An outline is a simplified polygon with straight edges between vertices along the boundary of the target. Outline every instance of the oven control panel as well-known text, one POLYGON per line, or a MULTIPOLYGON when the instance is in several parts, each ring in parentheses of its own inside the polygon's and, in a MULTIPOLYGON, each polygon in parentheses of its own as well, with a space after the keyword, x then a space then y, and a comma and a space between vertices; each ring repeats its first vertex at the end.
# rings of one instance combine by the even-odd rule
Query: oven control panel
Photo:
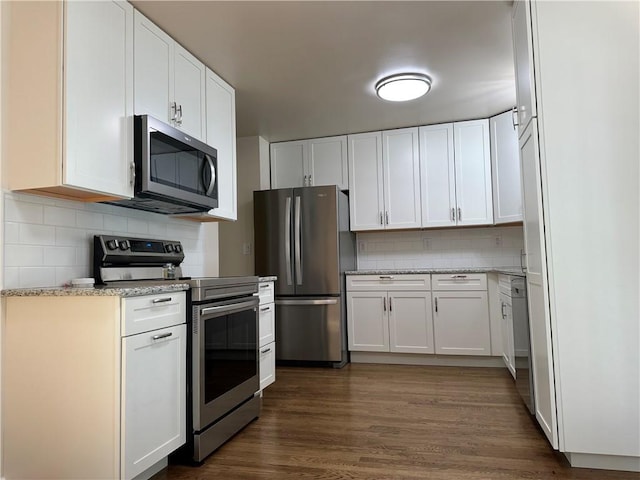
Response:
POLYGON ((123 261, 127 260, 130 263, 135 263, 137 259, 156 259, 157 263, 163 261, 178 264, 184 259, 184 253, 180 241, 170 240, 160 240, 107 235, 96 235, 94 238, 94 255, 100 258, 104 261, 109 257, 116 257, 123 261))

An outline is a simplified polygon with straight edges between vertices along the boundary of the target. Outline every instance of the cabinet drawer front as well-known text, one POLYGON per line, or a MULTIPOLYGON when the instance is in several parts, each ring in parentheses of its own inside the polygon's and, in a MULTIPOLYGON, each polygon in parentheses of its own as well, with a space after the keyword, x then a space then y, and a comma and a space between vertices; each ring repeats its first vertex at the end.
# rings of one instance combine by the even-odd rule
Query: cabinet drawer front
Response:
POLYGON ((273 302, 268 304, 259 306, 259 346, 262 347, 274 341, 275 341, 275 306, 273 302))
POLYGON ((499 274, 498 277, 498 283, 499 287, 504 287, 510 290, 511 286, 511 276, 509 275, 503 274, 499 274))
POLYGON ((260 349, 260 359, 259 363, 260 379, 260 388, 261 390, 274 383, 276 374, 275 365, 275 342, 271 342, 260 349))
POLYGON ((122 299, 124 315, 122 321, 122 335, 126 336, 143 332, 180 324, 186 322, 186 294, 183 292, 175 292, 137 297, 130 297, 122 299))
POLYGON ((432 280, 433 284, 431 288, 435 291, 448 290, 487 290, 487 279, 486 274, 462 273, 456 273, 454 274, 432 274, 432 280))
POLYGON ((274 302, 274 282, 263 282, 259 284, 259 288, 258 293, 260 306, 265 304, 274 302))
POLYGON ((398 275, 390 274, 382 274, 378 275, 347 275, 347 291, 369 291, 373 290, 386 291, 393 291, 397 290, 408 291, 426 291, 431 289, 431 280, 429 274, 402 274, 398 275))

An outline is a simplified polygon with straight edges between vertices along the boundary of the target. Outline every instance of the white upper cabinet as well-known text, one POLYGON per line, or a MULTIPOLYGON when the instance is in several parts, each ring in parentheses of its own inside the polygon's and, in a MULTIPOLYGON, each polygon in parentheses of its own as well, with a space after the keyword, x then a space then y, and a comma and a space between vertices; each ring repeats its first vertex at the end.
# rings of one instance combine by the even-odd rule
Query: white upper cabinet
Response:
POLYGON ((271 180, 271 189, 300 187, 307 186, 307 171, 305 166, 308 162, 308 142, 305 140, 301 141, 297 141, 277 143, 271 143, 270 148, 271 180))
POLYGON ((10 93, 7 97, 7 150, 7 182, 10 189, 90 201, 129 197, 133 195, 131 168, 133 144, 132 133, 133 95, 133 8, 127 2, 16 2, 11 9, 10 53, 8 70, 10 93), (38 141, 33 142, 35 131, 38 141))
POLYGON ((386 131, 382 132, 383 148, 384 212, 384 225, 385 229, 417 228, 421 226, 420 185, 418 127, 386 131))
POLYGON ((206 110, 205 99, 205 65, 188 52, 152 22, 139 12, 135 10, 135 53, 134 57, 135 67, 135 114, 140 115, 148 114, 176 127, 200 140, 205 141, 206 110))
POLYGON ((531 119, 537 115, 535 95, 534 70, 532 52, 532 32, 530 2, 518 0, 514 2, 514 7, 512 16, 513 44, 515 67, 517 105, 516 109, 517 115, 518 137, 522 136, 531 119))
POLYGON ((491 180, 491 170, 488 120, 476 120, 464 122, 420 127, 420 151, 422 198, 422 227, 436 227, 460 225, 487 225, 493 223, 493 214, 491 180))
POLYGON ((493 215, 489 131, 489 125, 488 120, 478 120, 454 123, 454 139, 457 215, 456 220, 458 225, 485 225, 493 223, 493 215))
POLYGON ((493 176, 493 194, 494 222, 498 224, 522 221, 522 194, 518 140, 517 132, 512 123, 512 111, 501 114, 490 118, 491 148, 491 157, 493 176))
POLYGON ((354 231, 363 230, 376 230, 384 228, 384 219, 382 214, 384 207, 383 183, 382 148, 382 134, 377 132, 348 135, 349 183, 350 230, 354 231))
POLYGON ((418 141, 418 128, 403 129, 354 135, 348 136, 349 148, 350 223, 352 231, 363 230, 398 229, 420 227, 421 216, 418 141))
POLYGON ((346 190, 348 186, 347 136, 336 136, 306 140, 276 143, 271 143, 271 188, 282 188, 327 185, 336 185, 342 190, 346 190))
POLYGON ((207 68, 206 79, 206 143, 217 149, 217 159, 218 207, 209 211, 209 215, 228 220, 237 220, 237 171, 236 148, 235 97, 235 90, 211 70, 207 68))

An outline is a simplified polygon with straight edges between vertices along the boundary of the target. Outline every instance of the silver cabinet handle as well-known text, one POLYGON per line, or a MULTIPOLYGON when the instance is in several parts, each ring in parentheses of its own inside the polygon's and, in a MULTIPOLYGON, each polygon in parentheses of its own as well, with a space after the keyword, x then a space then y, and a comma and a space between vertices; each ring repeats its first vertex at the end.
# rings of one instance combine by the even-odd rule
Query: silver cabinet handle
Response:
POLYGON ((177 106, 176 102, 171 102, 170 104, 171 116, 170 121, 172 122, 176 122, 177 112, 177 106))
POLYGON ((261 306, 260 311, 269 311, 270 309, 270 307, 262 307, 261 306))
POLYGON ((520 262, 522 271, 525 272, 527 271, 526 262, 525 260, 526 254, 524 250, 525 249, 521 249, 520 254, 520 262))
POLYGON ((501 313, 502 319, 505 319, 506 316, 505 311, 505 306, 507 306, 503 303, 505 302, 501 302, 501 313))
POLYGON ((436 297, 434 298, 435 302, 435 311, 437 314, 438 310, 438 297, 436 297))
POLYGON ((136 175, 135 170, 135 162, 131 162, 130 167, 130 182, 131 186, 134 186, 135 184, 135 179, 136 175))
POLYGON ((389 223, 389 216, 388 211, 385 211, 385 220, 387 226, 389 223))
MULTIPOLYGON (((211 179, 209 184, 206 188, 206 196, 211 197, 215 186, 216 178, 216 174, 215 165, 213 160, 211 156, 207 154, 205 154, 206 163, 203 166, 203 172, 208 167, 210 171, 211 179)), ((203 173, 203 181, 205 177, 203 173)))
POLYGON ((386 297, 383 297, 383 311, 386 312, 386 297))
POLYGON ((380 275, 379 278, 383 280, 386 279, 391 279, 395 278, 391 275, 380 275))
POLYGON ((512 121, 513 129, 516 130, 516 129, 519 125, 519 122, 517 121, 518 115, 518 111, 517 107, 513 107, 511 111, 512 115, 512 121))
POLYGON ((312 186, 312 177, 310 174, 308 177, 308 186, 312 186))
POLYGON ((451 210, 451 219, 454 223, 456 219, 455 212, 455 208, 452 207, 451 210))
POLYGON ((467 275, 452 275, 451 278, 454 279, 466 279, 467 277, 467 275))
POLYGON ((261 284, 259 288, 261 289, 268 288, 269 286, 269 284, 261 284))
POLYGON ((294 230, 294 246, 295 268, 296 285, 302 285, 303 281, 303 276, 301 256, 301 200, 301 196, 295 196, 295 207, 294 230))
POLYGON ((303 175, 303 186, 307 186, 307 175, 303 175))
POLYGON ((389 312, 392 312, 392 299, 393 298, 389 297, 389 312))
POLYGON ((457 210, 458 214, 458 218, 457 216, 458 221, 462 221, 462 218, 461 209, 459 206, 457 210))
POLYGON ((383 214, 381 211, 379 214, 380 221, 380 225, 383 225, 383 214))
POLYGON ((168 333, 154 335, 152 336, 152 340, 158 340, 164 338, 166 338, 172 336, 172 332, 166 332, 168 333))
POLYGON ((267 348, 261 351, 261 354, 265 354, 271 351, 271 350, 270 346, 269 348, 267 348))
POLYGON ((182 106, 183 105, 179 105, 177 108, 176 115, 176 123, 178 126, 182 126, 183 115, 182 106))
POLYGON ((154 299, 153 298, 152 303, 155 304, 170 302, 172 299, 172 297, 167 297, 163 298, 154 299))
POLYGON ((287 281, 287 285, 292 285, 292 275, 291 252, 291 197, 286 197, 285 205, 284 232, 285 246, 284 244, 285 251, 286 273, 287 281))

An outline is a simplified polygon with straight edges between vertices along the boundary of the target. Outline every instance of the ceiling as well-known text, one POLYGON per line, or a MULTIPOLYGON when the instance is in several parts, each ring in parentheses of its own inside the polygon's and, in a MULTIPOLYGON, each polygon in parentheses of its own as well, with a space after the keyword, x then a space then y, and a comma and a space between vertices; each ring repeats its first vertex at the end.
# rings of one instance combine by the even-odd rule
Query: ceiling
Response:
POLYGON ((312 1, 256 2, 234 1, 139 1, 132 4, 236 89, 237 136, 261 135, 270 142, 353 133, 486 117, 507 110, 515 104, 515 88, 510 19, 512 1, 391 1, 312 1), (390 74, 407 71, 425 73, 433 78, 432 90, 426 97, 406 103, 387 102, 376 97, 373 87, 377 80, 390 74))

